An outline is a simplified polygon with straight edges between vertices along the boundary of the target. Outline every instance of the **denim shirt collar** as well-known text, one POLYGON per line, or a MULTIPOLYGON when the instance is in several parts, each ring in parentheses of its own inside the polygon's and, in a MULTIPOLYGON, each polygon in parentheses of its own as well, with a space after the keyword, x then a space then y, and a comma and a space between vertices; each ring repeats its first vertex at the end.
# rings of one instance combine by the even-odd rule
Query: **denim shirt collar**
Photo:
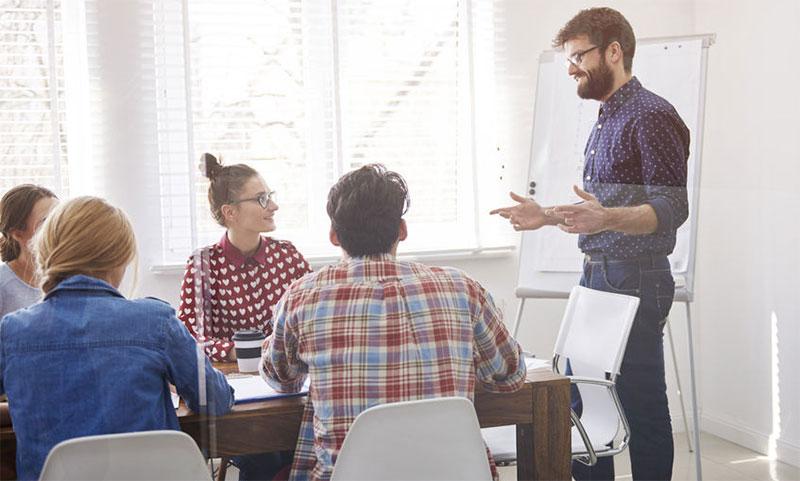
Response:
POLYGON ((600 108, 600 115, 607 119, 640 90, 642 89, 642 85, 634 75, 630 80, 623 85, 604 102, 602 104, 600 108))
POLYGON ((47 299, 59 292, 74 291, 93 291, 104 294, 124 298, 124 296, 116 289, 106 282, 96 278, 84 275, 74 275, 62 281, 58 285, 45 295, 44 299, 47 299))

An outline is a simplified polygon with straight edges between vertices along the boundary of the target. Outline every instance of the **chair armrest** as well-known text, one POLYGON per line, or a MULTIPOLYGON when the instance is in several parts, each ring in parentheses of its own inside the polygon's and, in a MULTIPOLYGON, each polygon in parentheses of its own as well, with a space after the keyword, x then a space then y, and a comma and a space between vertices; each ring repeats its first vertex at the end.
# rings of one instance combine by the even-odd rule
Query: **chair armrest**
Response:
POLYGON ((573 384, 591 384, 604 386, 609 387, 615 387, 615 382, 607 380, 598 378, 593 378, 577 376, 567 376, 573 384))
MULTIPOLYGON (((616 390, 615 383, 612 381, 604 379, 576 376, 567 376, 570 380, 572 384, 587 384, 603 386, 607 388, 609 393, 612 398, 620 420, 622 424, 624 433, 620 446, 615 449, 612 455, 622 451, 628 445, 630 437, 630 427, 625 414, 620 400, 616 390)), ((581 422, 575 419, 574 411, 571 410, 573 424, 577 427, 580 435, 587 449, 588 459, 581 461, 588 465, 586 461, 591 462, 594 457, 596 460, 596 454, 590 443, 581 422)))

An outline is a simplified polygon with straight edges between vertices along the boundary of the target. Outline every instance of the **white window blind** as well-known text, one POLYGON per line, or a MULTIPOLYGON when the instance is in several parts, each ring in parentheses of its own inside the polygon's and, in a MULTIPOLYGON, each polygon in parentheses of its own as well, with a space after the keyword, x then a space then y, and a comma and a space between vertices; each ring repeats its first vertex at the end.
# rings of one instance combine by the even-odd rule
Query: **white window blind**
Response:
POLYGON ((321 203, 317 195, 332 179, 332 149, 324 125, 330 122, 329 93, 324 92, 330 72, 324 67, 330 56, 315 50, 326 49, 324 26, 306 3, 298 0, 269 1, 241 0, 226 2, 190 0, 182 5, 175 2, 158 2, 157 43, 159 94, 159 140, 165 232, 165 262, 184 260, 194 247, 216 242, 223 231, 210 216, 207 198, 208 181, 202 174, 197 160, 204 151, 221 156, 226 164, 243 162, 258 170, 270 187, 278 192, 280 236, 302 244, 305 239, 313 240, 323 231, 312 227, 318 224, 319 212, 310 212, 321 203))
POLYGON ((45 186, 62 195, 67 195, 67 164, 62 27, 62 2, 55 0, 0 0, 0 195, 13 186, 24 183, 34 183, 45 186))
POLYGON ((341 103, 340 127, 342 142, 341 154, 345 171, 367 163, 380 162, 401 173, 409 183, 412 204, 408 219, 411 234, 408 243, 416 249, 458 247, 473 243, 471 123, 472 99, 469 56, 470 34, 466 20, 465 2, 456 0, 393 0, 377 2, 361 0, 339 0, 337 4, 337 32, 339 88, 341 103))
POLYGON ((492 137, 476 144, 475 116, 490 94, 491 86, 476 94, 475 83, 494 70, 492 55, 475 54, 492 50, 475 48, 475 39, 492 44, 491 2, 480 2, 480 9, 462 0, 335 0, 235 0, 224 2, 208 0, 156 0, 154 4, 159 157, 164 263, 183 262, 194 247, 215 242, 223 231, 209 216, 206 180, 197 168, 201 152, 221 154, 226 164, 244 162, 259 170, 270 187, 278 192, 278 229, 273 235, 293 241, 308 256, 336 254, 326 239, 329 223, 325 210, 327 191, 341 174, 366 163, 380 162, 401 173, 408 181, 411 193, 410 236, 400 250, 429 251, 476 247, 479 243, 476 159, 484 145, 494 145, 492 137), (481 35, 474 35, 476 25, 483 29, 481 35))

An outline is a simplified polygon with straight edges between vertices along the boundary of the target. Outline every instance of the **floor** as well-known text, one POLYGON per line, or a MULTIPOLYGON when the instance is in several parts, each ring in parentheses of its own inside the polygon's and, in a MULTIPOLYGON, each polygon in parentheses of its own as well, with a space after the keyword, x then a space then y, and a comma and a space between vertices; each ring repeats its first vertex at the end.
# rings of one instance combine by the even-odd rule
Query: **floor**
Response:
MULTIPOLYGON (((764 456, 710 434, 701 433, 701 456, 704 481, 800 481, 800 468, 768 459, 764 456)), ((682 434, 675 434, 675 455, 673 467, 673 481, 695 480, 694 453, 688 452, 686 436, 682 434)), ((626 451, 617 457, 616 466, 616 480, 631 480, 629 458, 626 451)), ((516 467, 499 467, 501 481, 516 481, 516 467)))

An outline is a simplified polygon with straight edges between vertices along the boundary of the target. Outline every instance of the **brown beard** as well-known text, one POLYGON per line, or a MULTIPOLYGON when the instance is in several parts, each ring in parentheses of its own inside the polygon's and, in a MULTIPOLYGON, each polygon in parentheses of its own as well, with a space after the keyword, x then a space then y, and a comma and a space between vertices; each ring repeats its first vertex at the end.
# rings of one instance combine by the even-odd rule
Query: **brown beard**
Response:
POLYGON ((613 74, 603 58, 600 59, 601 63, 596 69, 587 71, 584 75, 587 81, 582 85, 578 84, 577 92, 578 96, 584 99, 602 100, 611 90, 613 86, 613 74))

